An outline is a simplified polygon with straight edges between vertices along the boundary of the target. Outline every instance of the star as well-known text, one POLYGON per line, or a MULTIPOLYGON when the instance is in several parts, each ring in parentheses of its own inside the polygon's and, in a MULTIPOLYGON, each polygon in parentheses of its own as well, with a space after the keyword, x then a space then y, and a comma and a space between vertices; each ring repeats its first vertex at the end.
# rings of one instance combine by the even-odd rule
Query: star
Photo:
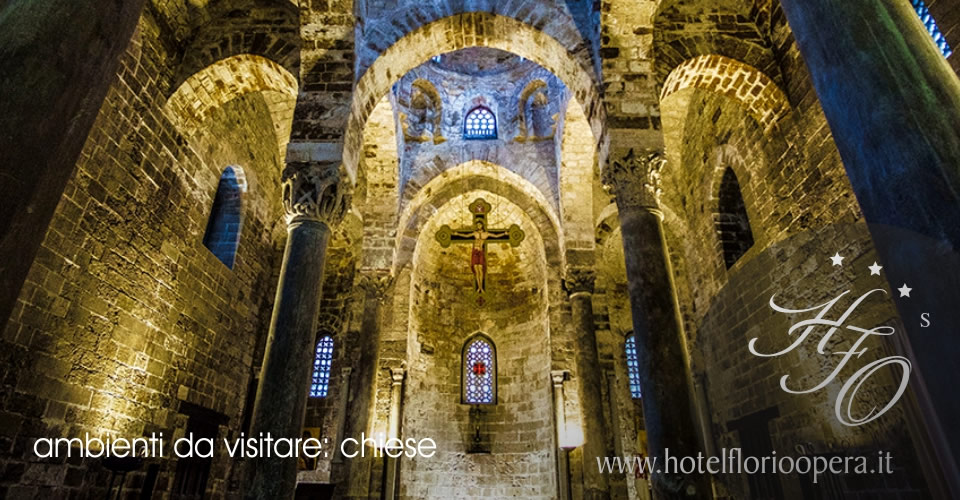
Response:
POLYGON ((880 275, 880 270, 881 270, 883 266, 878 265, 878 262, 874 262, 872 266, 868 266, 868 270, 869 268, 871 272, 871 275, 880 275))
POLYGON ((912 288, 909 288, 904 282, 903 286, 897 289, 900 293, 900 297, 910 297, 910 293, 912 290, 912 288))
POLYGON ((842 261, 845 257, 840 256, 838 251, 834 256, 830 257, 833 266, 842 266, 842 261))

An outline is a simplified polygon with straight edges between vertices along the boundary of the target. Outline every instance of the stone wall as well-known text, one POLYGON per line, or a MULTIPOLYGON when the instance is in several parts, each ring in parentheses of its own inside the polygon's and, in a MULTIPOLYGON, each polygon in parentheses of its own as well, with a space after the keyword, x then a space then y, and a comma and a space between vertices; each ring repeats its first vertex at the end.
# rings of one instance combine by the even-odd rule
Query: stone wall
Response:
POLYGON ((490 244, 488 286, 482 307, 477 303, 468 266, 470 247, 462 244, 442 251, 431 238, 440 222, 449 223, 462 219, 457 212, 460 204, 453 201, 425 229, 409 290, 411 296, 408 369, 403 410, 403 437, 432 438, 438 443, 438 454, 430 459, 404 459, 401 464, 401 496, 415 498, 467 495, 473 498, 502 498, 516 496, 527 498, 552 498, 555 493, 550 356, 551 343, 547 317, 546 271, 539 231, 510 203, 490 193, 483 195, 492 203, 498 203, 503 216, 522 225, 528 239, 516 249, 490 244), (483 415, 470 416, 471 405, 461 403, 461 350, 465 341, 475 333, 484 333, 494 341, 497 353, 497 405, 480 405, 483 415), (482 445, 490 453, 469 453, 478 426, 482 445))
MULTIPOLYGON (((211 410, 220 424, 220 438, 240 432, 251 366, 258 365, 254 348, 266 331, 283 233, 275 230, 280 221, 279 176, 282 166, 271 110, 262 94, 254 91, 225 102, 185 136, 162 110, 174 83, 177 66, 162 29, 148 13, 142 20, 85 146, 75 174, 67 186, 2 339, 4 394, 2 408, 4 431, 2 460, 6 474, 0 489, 6 498, 78 495, 100 496, 110 476, 96 460, 32 460, 31 438, 109 433, 130 438, 161 431, 169 439, 183 434, 189 417, 177 412, 186 406, 211 410), (240 167, 249 186, 243 197, 243 224, 235 266, 229 270, 201 243, 220 175, 225 166, 240 167)), ((231 461, 215 457, 206 490, 211 498, 221 498, 230 487, 231 461)), ((169 491, 176 466, 172 460, 160 460, 156 491, 169 491)), ((129 486, 142 483, 142 472, 128 476, 129 486)))
MULTIPOLYGON (((697 400, 700 413, 710 421, 704 438, 708 448, 754 447, 754 453, 775 450, 782 455, 875 454, 878 449, 894 450, 899 466, 892 475, 864 478, 839 478, 835 484, 818 485, 853 497, 866 497, 883 488, 918 494, 924 482, 912 445, 892 430, 916 425, 906 415, 909 403, 864 427, 824 426, 823 422, 837 422, 832 410, 840 383, 813 395, 788 395, 777 386, 780 376, 790 374, 808 387, 821 381, 833 369, 835 360, 810 350, 812 345, 775 362, 754 357, 747 350, 747 341, 761 336, 762 342, 784 342, 788 322, 766 304, 773 292, 807 307, 826 302, 848 286, 859 293, 888 284, 865 269, 876 258, 854 197, 802 61, 777 5, 771 15, 771 56, 777 63, 776 71, 765 74, 773 82, 780 82, 790 109, 772 126, 741 97, 750 94, 712 88, 689 89, 670 95, 662 101, 670 164, 664 170, 665 227, 686 329, 694 378, 702 383, 706 397, 697 400), (720 181, 726 168, 732 168, 738 179, 755 243, 729 270, 725 266, 719 238, 716 236, 720 181), (768 428, 759 434, 770 437, 770 450, 757 450, 744 431, 756 435, 757 427, 764 424, 768 428), (838 251, 847 257, 842 271, 833 268, 826 258, 838 251), (670 123, 664 109, 670 105, 670 123)), ((794 475, 773 478, 785 498, 804 498, 812 494, 809 479, 794 475)), ((900 328, 892 300, 858 313, 871 325, 888 324, 900 328)), ((882 406, 896 388, 893 371, 872 381, 869 399, 882 406)), ((738 498, 747 494, 749 486, 743 477, 720 478, 720 495, 738 498)), ((863 360, 899 352, 898 341, 868 342, 869 354, 863 360)), ((851 344, 857 338, 844 335, 837 348, 851 344)), ((723 47, 700 48, 706 52, 724 53, 723 47)), ((848 366, 838 379, 845 380, 854 371, 848 366)))

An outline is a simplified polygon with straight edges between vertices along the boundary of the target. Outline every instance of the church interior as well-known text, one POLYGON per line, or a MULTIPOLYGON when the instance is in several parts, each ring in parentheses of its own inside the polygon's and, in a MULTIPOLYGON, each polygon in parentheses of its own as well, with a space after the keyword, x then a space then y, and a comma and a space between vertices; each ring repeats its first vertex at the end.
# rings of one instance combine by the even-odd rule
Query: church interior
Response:
POLYGON ((960 346, 960 77, 960 4, 953 0, 139 0, 9 0, 0 2, 0 490, 6 499, 686 499, 960 499, 960 401, 954 391, 960 346), (733 449, 748 457, 789 456, 791 464, 869 457, 870 469, 817 475, 814 471, 604 471, 600 464, 611 457, 724 456, 733 449), (322 441, 318 456, 236 457, 221 443, 265 434, 322 441), (83 436, 144 437, 164 435, 164 452, 116 457, 68 452, 83 436), (211 453, 178 456, 171 443, 188 435, 218 444, 211 453), (51 438, 79 438, 53 457, 36 444, 51 438), (397 440, 430 447, 393 457, 397 440), (796 326, 818 312, 814 333, 796 326), (892 457, 883 471, 871 466, 878 456, 892 457))

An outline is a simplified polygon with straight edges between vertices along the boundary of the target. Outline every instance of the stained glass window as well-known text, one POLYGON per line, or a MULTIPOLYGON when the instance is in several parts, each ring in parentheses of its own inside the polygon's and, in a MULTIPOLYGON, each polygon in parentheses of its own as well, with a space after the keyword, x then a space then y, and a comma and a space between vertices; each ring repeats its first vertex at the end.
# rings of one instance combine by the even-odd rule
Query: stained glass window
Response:
POLYGON ((625 346, 629 384, 632 398, 637 399, 641 398, 640 377, 640 368, 636 345, 635 335, 631 334, 626 337, 625 346))
POLYGON ((477 336, 468 341, 463 350, 463 402, 469 404, 496 404, 496 358, 495 349, 492 342, 481 336, 477 336))
POLYGON ((911 0, 914 8, 935 43, 941 52, 945 57, 949 57, 952 53, 952 51, 931 13, 923 0, 911 0))
POLYGON ((467 139, 492 139, 497 138, 496 119, 493 113, 487 107, 479 106, 469 112, 465 118, 464 127, 464 137, 467 139))
POLYGON ((329 336, 324 336, 317 342, 316 347, 313 369, 312 382, 310 392, 310 397, 315 398, 322 398, 326 397, 328 393, 330 376, 334 345, 333 339, 329 336))

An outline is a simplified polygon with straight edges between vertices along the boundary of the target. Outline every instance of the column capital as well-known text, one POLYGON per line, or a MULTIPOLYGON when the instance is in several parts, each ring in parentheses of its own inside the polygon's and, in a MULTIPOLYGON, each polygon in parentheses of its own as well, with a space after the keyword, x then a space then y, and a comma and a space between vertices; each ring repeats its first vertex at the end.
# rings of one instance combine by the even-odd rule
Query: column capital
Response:
POLYGON ((631 148, 628 153, 619 160, 610 162, 604 172, 602 181, 606 190, 615 196, 619 207, 638 207, 659 210, 662 191, 661 184, 661 172, 667 161, 664 155, 658 151, 647 151, 638 154, 631 148))
POLYGON ((569 295, 573 295, 579 293, 593 293, 596 276, 594 270, 579 268, 568 268, 563 281, 563 286, 569 295))
POLYGON ((399 367, 394 367, 390 368, 392 383, 394 386, 402 384, 403 379, 404 379, 406 371, 404 365, 399 367))
POLYGON ((343 367, 342 369, 341 367, 341 372, 342 376, 347 377, 352 373, 352 367, 343 367))
POLYGON ((338 165, 334 163, 310 162, 289 162, 282 173, 282 201, 288 224, 300 221, 310 220, 320 222, 332 227, 340 223, 349 209, 352 195, 349 181, 344 181, 338 165))
POLYGON ((553 370, 550 372, 552 381, 554 386, 561 386, 566 379, 569 373, 567 370, 553 370))
POLYGON ((395 276, 391 274, 388 270, 370 269, 362 269, 360 275, 359 286, 370 295, 377 299, 383 299, 387 294, 395 282, 395 276))

